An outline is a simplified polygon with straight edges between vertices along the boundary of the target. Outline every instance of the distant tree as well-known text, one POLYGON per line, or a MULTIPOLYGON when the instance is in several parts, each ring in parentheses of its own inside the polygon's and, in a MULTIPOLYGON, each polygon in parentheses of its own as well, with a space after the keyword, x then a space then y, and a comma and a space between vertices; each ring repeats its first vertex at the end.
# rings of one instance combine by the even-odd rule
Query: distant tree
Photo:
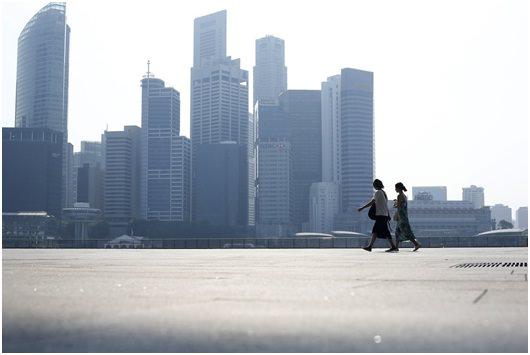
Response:
POLYGON ((513 224, 505 220, 502 220, 498 222, 498 229, 509 229, 513 228, 513 224))

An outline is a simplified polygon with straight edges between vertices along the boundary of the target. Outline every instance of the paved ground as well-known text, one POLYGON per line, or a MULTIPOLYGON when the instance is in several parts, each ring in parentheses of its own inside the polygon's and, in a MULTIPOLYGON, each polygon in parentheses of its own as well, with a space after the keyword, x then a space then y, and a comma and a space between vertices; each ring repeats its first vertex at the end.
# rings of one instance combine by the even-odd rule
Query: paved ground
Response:
POLYGON ((3 351, 94 352, 106 351, 149 352, 279 352, 527 352, 528 318, 527 268, 450 268, 456 264, 467 262, 498 261, 527 261, 527 248, 472 249, 424 249, 415 254, 405 249, 396 254, 385 253, 380 249, 370 253, 353 249, 209 250, 38 250, 3 249, 3 351))

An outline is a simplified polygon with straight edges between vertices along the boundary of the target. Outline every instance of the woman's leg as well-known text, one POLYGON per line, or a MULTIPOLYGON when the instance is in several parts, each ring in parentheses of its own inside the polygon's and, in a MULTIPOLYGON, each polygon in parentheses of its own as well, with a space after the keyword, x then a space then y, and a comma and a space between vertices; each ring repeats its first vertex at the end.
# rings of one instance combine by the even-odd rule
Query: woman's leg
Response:
POLYGON ((369 243, 368 247, 371 248, 373 247, 373 245, 375 242, 377 238, 377 234, 376 233, 372 233, 370 242, 369 243))

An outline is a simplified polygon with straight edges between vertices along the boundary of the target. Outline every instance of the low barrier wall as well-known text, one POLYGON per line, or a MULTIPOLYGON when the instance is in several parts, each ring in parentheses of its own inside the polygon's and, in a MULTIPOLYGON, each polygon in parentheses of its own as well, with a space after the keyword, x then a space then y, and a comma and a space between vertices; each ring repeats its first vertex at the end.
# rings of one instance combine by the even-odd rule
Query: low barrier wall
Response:
MULTIPOLYGON (((157 249, 205 249, 228 248, 359 248, 368 244, 369 238, 348 237, 324 238, 313 238, 294 237, 292 238, 190 238, 168 239, 154 239, 144 240, 142 245, 131 245, 127 244, 108 246, 109 240, 88 240, 84 241, 70 240, 39 240, 19 238, 15 239, 3 239, 2 248, 134 248, 157 249)), ((482 236, 478 237, 423 237, 417 238, 424 248, 480 247, 528 247, 528 240, 527 236, 505 237, 493 237, 482 236)), ((375 247, 387 247, 388 243, 384 240, 378 239, 375 247)), ((411 243, 403 242, 401 248, 413 247, 411 243)))

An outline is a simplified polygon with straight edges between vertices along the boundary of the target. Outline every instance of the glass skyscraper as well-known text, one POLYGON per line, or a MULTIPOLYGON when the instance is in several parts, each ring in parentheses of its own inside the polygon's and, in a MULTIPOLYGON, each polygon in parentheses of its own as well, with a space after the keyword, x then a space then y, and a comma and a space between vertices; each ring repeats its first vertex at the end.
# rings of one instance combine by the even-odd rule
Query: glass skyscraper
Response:
POLYGON ((67 207, 73 205, 73 157, 72 146, 68 144, 67 116, 68 106, 69 48, 70 29, 66 22, 66 3, 50 3, 36 13, 27 23, 21 32, 18 41, 15 122, 15 127, 46 128, 61 132, 63 139, 63 163, 62 167, 63 207, 67 207))
MULTIPOLYGON (((217 157, 211 150, 206 149, 198 156, 199 146, 205 144, 215 144, 223 142, 234 142, 243 147, 248 160, 249 129, 248 102, 248 72, 240 68, 240 60, 226 56, 226 10, 195 19, 194 44, 194 65, 191 71, 191 135, 193 158, 193 201, 200 201, 206 200, 205 196, 200 196, 211 189, 200 184, 210 184, 215 187, 217 176, 198 177, 197 167, 205 166, 211 159, 212 165, 217 157)), ((245 195, 234 200, 248 202, 248 188, 239 192, 245 195)), ((248 206, 243 208, 233 206, 236 210, 248 210, 248 206)))
POLYGON ((62 132, 65 143, 67 139, 68 74, 69 58, 69 41, 70 29, 66 22, 66 3, 49 3, 30 19, 20 34, 18 42, 15 124, 16 127, 32 127, 47 128, 62 132))
POLYGON ((287 90, 287 69, 285 66, 285 49, 284 40, 273 36, 268 36, 256 40, 256 62, 253 73, 253 106, 258 100, 267 99, 277 99, 280 94, 287 90))
POLYGON ((140 201, 142 217, 149 220, 172 221, 189 221, 190 217, 190 175, 190 142, 188 138, 179 136, 180 130, 180 93, 172 87, 166 87, 164 81, 154 77, 149 72, 142 81, 142 156, 140 201))

